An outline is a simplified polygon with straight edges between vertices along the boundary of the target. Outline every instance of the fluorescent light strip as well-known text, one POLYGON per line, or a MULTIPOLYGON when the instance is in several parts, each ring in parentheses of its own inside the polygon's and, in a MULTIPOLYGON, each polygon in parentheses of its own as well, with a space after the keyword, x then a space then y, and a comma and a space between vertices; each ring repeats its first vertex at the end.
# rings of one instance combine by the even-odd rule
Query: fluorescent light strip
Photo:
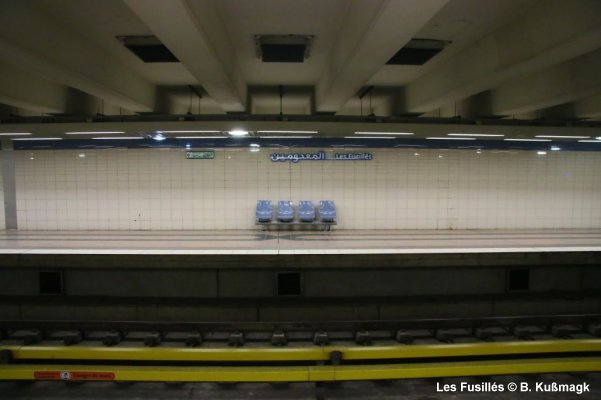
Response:
POLYGON ((249 135, 249 131, 237 129, 229 131, 228 130, 229 135, 233 137, 242 137, 247 136, 249 135))
POLYGON ((126 137, 124 136, 121 136, 117 137, 94 137, 91 139, 98 140, 131 140, 144 139, 143 137, 135 136, 126 137))
POLYGON ((25 136, 30 135, 33 133, 25 132, 20 132, 10 133, 6 132, 4 133, 0 133, 0 136, 25 136))
POLYGON ((588 139, 591 137, 589 136, 577 136, 557 135, 537 135, 534 137, 539 138, 554 138, 573 139, 588 139))
POLYGON ((503 140, 505 141, 509 141, 528 142, 549 142, 552 140, 548 139, 523 139, 511 138, 507 138, 503 140))
POLYGON ((317 131, 313 131, 295 130, 259 130, 258 133, 290 133, 309 134, 316 134, 319 132, 317 131))
POLYGON ((354 132, 354 134, 361 135, 414 135, 414 133, 402 132, 372 132, 356 131, 358 132, 354 132))
POLYGON ((395 139, 394 137, 386 136, 346 136, 343 138, 348 139, 395 139))
POLYGON ((66 135, 88 135, 107 134, 122 134, 125 132, 123 131, 79 131, 74 131, 72 132, 65 132, 66 135))
POLYGON ((179 139, 226 139, 229 137, 223 136, 177 136, 174 138, 179 139))
POLYGON ((36 138, 13 138, 10 140, 17 141, 45 141, 58 140, 62 140, 62 138, 54 137, 38 137, 36 138))
POLYGON ((459 137, 426 137, 426 139, 431 140, 476 140, 475 138, 459 137))
POLYGON ((597 143, 601 144, 601 140, 594 140, 590 139, 592 140, 578 140, 578 142, 589 143, 597 143))
POLYGON ((213 130, 160 130, 155 132, 159 133, 220 133, 223 131, 213 130))
POLYGON ((259 136, 260 139, 307 139, 312 138, 312 136, 259 136))
POLYGON ((503 137, 506 135, 500 134, 486 134, 466 133, 449 133, 446 135, 451 136, 458 136, 477 137, 503 137))

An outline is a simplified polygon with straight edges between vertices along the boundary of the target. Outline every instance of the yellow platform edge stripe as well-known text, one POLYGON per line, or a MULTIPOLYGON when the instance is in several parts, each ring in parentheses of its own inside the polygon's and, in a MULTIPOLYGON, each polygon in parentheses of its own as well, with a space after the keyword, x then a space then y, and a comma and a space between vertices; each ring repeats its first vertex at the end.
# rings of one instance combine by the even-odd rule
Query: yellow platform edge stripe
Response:
POLYGON ((53 346, 40 346, 36 345, 26 346, 0 346, 0 350, 11 350, 14 358, 19 360, 36 359, 103 360, 160 361, 321 361, 329 360, 329 354, 333 351, 341 351, 343 360, 363 360, 446 357, 500 355, 557 353, 574 352, 601 352, 601 339, 568 339, 560 340, 523 341, 505 342, 488 342, 460 344, 397 345, 385 346, 323 346, 264 348, 202 348, 143 347, 53 346))
POLYGON ((53 374, 68 373, 71 377, 78 373, 83 374, 111 375, 112 379, 96 379, 100 380, 131 381, 188 382, 303 382, 394 379, 450 377, 542 373, 579 372, 601 372, 601 358, 560 358, 553 359, 504 360, 436 363, 336 366, 254 367, 170 367, 148 366, 110 366, 36 365, 14 364, 0 365, 0 380, 34 380, 37 374, 53 374))

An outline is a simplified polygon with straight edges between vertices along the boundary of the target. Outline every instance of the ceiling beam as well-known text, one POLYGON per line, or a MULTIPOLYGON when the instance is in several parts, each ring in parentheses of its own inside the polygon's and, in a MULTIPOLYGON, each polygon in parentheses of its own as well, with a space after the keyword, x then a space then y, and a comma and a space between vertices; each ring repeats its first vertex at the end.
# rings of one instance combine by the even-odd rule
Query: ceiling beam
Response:
POLYGON ((225 111, 240 112, 245 110, 246 84, 238 68, 233 47, 230 42, 225 28, 221 22, 216 2, 203 0, 198 0, 193 5, 203 11, 195 14, 191 4, 184 0, 124 0, 125 4, 132 10, 169 49, 198 81, 213 99, 220 104, 225 111), (207 33, 209 26, 211 32, 216 34, 211 36, 207 33))
POLYGON ((0 100, 0 117, 10 116, 14 112, 15 108, 5 104, 3 104, 1 98, 0 100))
POLYGON ((573 107, 574 116, 577 118, 596 119, 601 119, 601 95, 596 95, 587 98, 576 101, 572 103, 573 107))
POLYGON ((54 83, 10 65, 0 64, 0 103, 19 108, 43 114, 61 113, 65 112, 67 101, 68 88, 64 86, 54 83))
POLYGON ((601 47, 601 2, 593 0, 566 1, 562 0, 545 0, 523 13, 520 18, 475 43, 457 54, 439 67, 423 75, 406 87, 406 103, 409 112, 424 113, 495 87, 512 78, 537 71, 582 55, 601 47))
POLYGON ((601 50, 596 51, 535 73, 512 80, 491 91, 491 106, 493 115, 509 115, 523 113, 546 108, 588 97, 601 92, 601 50))
POLYGON ((331 54, 330 59, 316 86, 316 106, 318 111, 327 112, 336 112, 367 83, 372 76, 402 47, 411 40, 418 31, 446 4, 447 0, 406 0, 402 1, 386 0, 378 2, 371 0, 351 2, 331 54))
POLYGON ((167 85, 165 86, 158 86, 157 103, 157 107, 156 112, 162 114, 190 114, 194 115, 207 114, 225 114, 221 108, 201 87, 197 87, 190 85, 175 85, 171 86, 167 85))
POLYGON ((285 115, 288 114, 304 114, 308 115, 312 114, 314 102, 314 89, 312 86, 292 85, 286 86, 267 85, 263 86, 250 86, 248 89, 249 109, 252 114, 268 114, 275 115, 281 112, 285 115))
POLYGON ((137 111, 152 111, 154 103, 154 86, 127 67, 123 65, 99 48, 87 41, 76 32, 70 30, 51 17, 34 4, 22 1, 2 2, 0 9, 0 59, 22 69, 30 70, 52 81, 72 87, 122 107, 137 111), (27 24, 26 33, 24 33, 24 24, 27 24))

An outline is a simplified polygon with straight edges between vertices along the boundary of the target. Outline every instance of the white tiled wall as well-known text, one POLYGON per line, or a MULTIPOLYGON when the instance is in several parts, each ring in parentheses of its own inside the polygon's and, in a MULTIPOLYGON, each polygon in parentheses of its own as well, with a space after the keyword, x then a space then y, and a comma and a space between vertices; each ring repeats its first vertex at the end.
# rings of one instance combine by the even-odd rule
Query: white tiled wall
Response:
POLYGON ((484 151, 479 155, 473 150, 418 150, 419 157, 414 149, 371 149, 373 161, 304 161, 297 164, 271 162, 269 155, 282 149, 263 149, 256 154, 244 149, 216 149, 214 160, 185 160, 183 150, 135 149, 108 149, 89 151, 65 150, 15 151, 18 225, 20 229, 117 229, 121 230, 238 229, 254 229, 254 207, 257 199, 334 200, 338 208, 339 229, 443 229, 580 228, 601 228, 601 152, 553 152, 541 157, 532 151, 484 151))
POLYGON ((4 202, 4 194, 3 185, 4 187, 2 163, 0 161, 0 229, 5 229, 6 225, 5 219, 4 202))

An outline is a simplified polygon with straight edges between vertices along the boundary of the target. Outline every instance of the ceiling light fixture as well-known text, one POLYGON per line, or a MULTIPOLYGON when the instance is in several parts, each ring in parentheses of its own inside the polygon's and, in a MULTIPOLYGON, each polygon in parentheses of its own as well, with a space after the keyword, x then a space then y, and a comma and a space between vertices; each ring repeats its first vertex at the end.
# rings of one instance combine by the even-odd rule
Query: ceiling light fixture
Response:
POLYGON ((292 133, 297 134, 295 133, 304 134, 317 134, 318 132, 319 131, 301 130, 259 130, 258 133, 292 133))
POLYGON ((5 133, 0 133, 0 136, 25 136, 30 135, 33 133, 25 132, 13 132, 15 133, 3 132, 5 133))
POLYGON ((215 130, 158 130, 160 131, 156 131, 156 133, 221 133, 221 131, 215 130))
POLYGON ((548 139, 522 139, 514 138, 516 139, 511 138, 507 138, 503 140, 506 141, 510 141, 529 142, 549 142, 552 140, 548 139))
POLYGON ((559 151, 562 149, 558 146, 551 146, 550 150, 553 151, 559 151))
POLYGON ((537 155, 545 155, 548 153, 545 151, 537 151, 537 155))
POLYGON ((414 133, 404 132, 375 132, 361 131, 357 131, 353 133, 359 135, 414 135, 414 133))
POLYGON ((346 136, 343 138, 348 139, 395 139, 394 137, 386 136, 346 136))
POLYGON ((71 132, 65 132, 66 135, 87 135, 106 134, 122 134, 125 132, 123 131, 75 131, 71 132))
POLYGON ((229 137, 223 136, 177 136, 174 138, 179 139, 226 139, 229 137))
POLYGON ((557 135, 537 135, 534 137, 539 138, 551 138, 570 139, 587 139, 591 137, 589 136, 577 136, 557 135))
POLYGON ((134 136, 127 137, 123 136, 119 136, 121 137, 94 137, 91 139, 96 140, 133 140, 144 139, 144 137, 134 136))
POLYGON ((601 139, 599 140, 578 140, 578 142, 589 143, 600 143, 601 145, 601 139))
POLYGON ((248 131, 242 130, 233 130, 228 132, 230 136, 237 137, 241 137, 246 136, 250 133, 248 131))
POLYGON ((261 136, 258 138, 263 139, 309 139, 313 137, 311 136, 261 136))
POLYGON ((458 136, 477 137, 503 137, 506 135, 502 134, 489 134, 469 133, 449 133, 446 135, 451 136, 458 136))
POLYGON ((17 141, 45 141, 58 140, 62 140, 62 138, 56 137, 37 137, 35 138, 13 138, 10 140, 17 141))
POLYGON ((459 137, 426 137, 426 139, 431 140, 476 140, 475 138, 459 137))

